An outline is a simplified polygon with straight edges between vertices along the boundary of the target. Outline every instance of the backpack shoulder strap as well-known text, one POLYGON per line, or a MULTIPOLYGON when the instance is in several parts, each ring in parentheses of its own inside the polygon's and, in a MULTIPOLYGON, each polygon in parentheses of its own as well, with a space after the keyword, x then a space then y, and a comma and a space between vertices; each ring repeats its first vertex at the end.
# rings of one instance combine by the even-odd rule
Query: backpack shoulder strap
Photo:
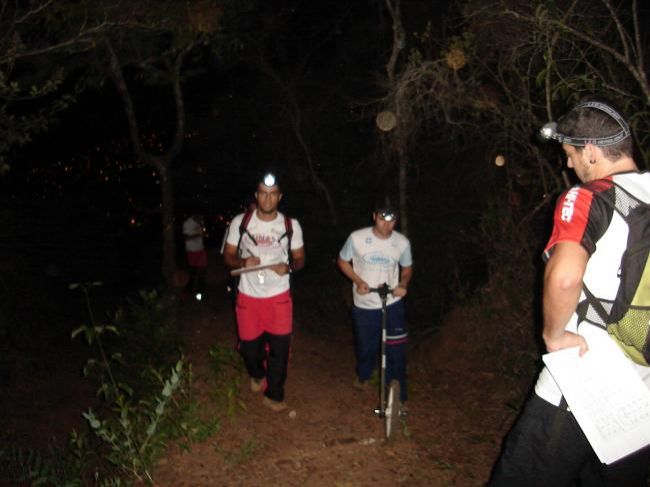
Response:
POLYGON ((609 191, 603 190, 602 186, 598 187, 598 183, 602 185, 602 181, 596 181, 586 186, 585 189, 589 190, 593 195, 606 203, 613 209, 629 224, 628 217, 633 210, 640 206, 648 206, 648 204, 641 200, 618 182, 609 179, 606 184, 615 191, 609 191))
POLYGON ((284 215, 285 233, 277 240, 279 241, 286 237, 287 239, 287 251, 289 262, 290 264, 292 259, 291 248, 291 241, 293 233, 292 220, 289 216, 284 215))
POLYGON ((292 224, 292 220, 289 216, 284 216, 285 230, 285 234, 290 241, 293 231, 292 224))
POLYGON ((247 211, 244 215, 240 224, 239 229, 239 238, 237 246, 237 254, 239 254, 242 240, 244 233, 248 235, 256 246, 257 242, 253 236, 247 229, 253 214, 253 211, 247 211))

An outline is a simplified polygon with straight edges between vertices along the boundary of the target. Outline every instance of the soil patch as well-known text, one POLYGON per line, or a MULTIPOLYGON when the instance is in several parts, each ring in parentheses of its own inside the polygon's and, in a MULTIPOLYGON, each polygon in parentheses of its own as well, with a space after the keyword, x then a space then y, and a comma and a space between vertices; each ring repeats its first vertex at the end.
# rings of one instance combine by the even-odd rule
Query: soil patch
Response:
MULTIPOLYGON (((484 484, 500 448, 501 441, 516 414, 508 404, 521 399, 521 394, 508 378, 466 358, 471 355, 466 345, 458 342, 466 322, 459 312, 451 315, 442 332, 414 349, 409 360, 410 398, 405 430, 392 445, 383 441, 381 420, 373 414, 379 396, 375 387, 361 392, 352 386, 354 375, 354 356, 351 328, 345 324, 319 323, 330 331, 325 338, 312 332, 316 323, 296 323, 286 393, 289 409, 276 414, 263 406, 261 393, 250 393, 248 377, 242 372, 240 396, 244 408, 225 420, 219 432, 202 444, 193 445, 189 452, 172 446, 156 470, 156 482, 162 486, 256 486, 271 485, 294 486, 378 486, 401 485, 424 486, 476 486, 484 484)), ((211 383, 207 350, 213 345, 232 346, 235 342, 233 315, 229 305, 218 300, 194 309, 185 329, 189 355, 204 396, 209 398, 211 383)))

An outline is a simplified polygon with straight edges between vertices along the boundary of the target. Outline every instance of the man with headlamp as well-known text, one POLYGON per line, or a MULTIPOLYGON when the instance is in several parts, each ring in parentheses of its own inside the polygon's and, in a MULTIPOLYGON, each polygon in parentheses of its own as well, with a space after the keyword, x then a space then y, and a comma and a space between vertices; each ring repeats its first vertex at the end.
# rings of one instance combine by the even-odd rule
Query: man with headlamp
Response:
POLYGON ((304 268, 305 258, 302 230, 297 220, 286 217, 278 211, 282 193, 276 177, 269 173, 258 182, 255 194, 255 210, 235 216, 230 225, 223 252, 225 265, 232 269, 241 269, 241 274, 236 301, 236 312, 240 351, 251 379, 250 384, 251 392, 264 392, 264 405, 275 411, 283 411, 287 406, 284 397, 284 387, 286 379, 292 330, 292 299, 290 291, 290 272, 304 268))
MULTIPOLYGON (((633 142, 628 124, 612 106, 598 100, 580 102, 559 121, 546 124, 540 131, 541 137, 559 142, 566 155, 568 167, 573 169, 581 183, 564 192, 556 204, 553 229, 543 254, 546 262, 543 291, 543 339, 548 352, 579 346, 580 357, 588 352, 588 342, 607 335, 606 330, 596 325, 581 311, 586 300, 585 288, 601 298, 614 300, 621 281, 618 275, 621 257, 627 246, 628 230, 625 219, 608 204, 626 191, 642 202, 650 202, 650 173, 640 173, 633 157, 633 142)), ((560 390, 548 369, 544 368, 540 374, 535 389, 506 440, 501 455, 494 468, 489 486, 530 486, 569 487, 579 480, 582 486, 646 486, 645 475, 648 464, 648 447, 607 465, 601 464, 569 408, 560 390)), ((650 389, 650 368, 629 360, 646 385, 650 389)))
POLYGON ((377 288, 385 283, 393 290, 387 299, 386 376, 387 385, 393 378, 400 381, 400 400, 402 404, 401 412, 406 413, 405 402, 408 398, 406 379, 406 343, 408 338, 404 303, 402 299, 407 293, 407 289, 412 276, 412 259, 410 242, 405 236, 394 230, 397 222, 398 215, 389 198, 383 197, 376 203, 373 215, 373 226, 360 229, 350 234, 339 254, 337 264, 340 269, 353 283, 353 303, 352 314, 355 334, 357 362, 356 371, 357 376, 353 385, 360 389, 365 389, 378 360, 381 340, 381 301, 378 294, 369 292, 369 288, 377 288))

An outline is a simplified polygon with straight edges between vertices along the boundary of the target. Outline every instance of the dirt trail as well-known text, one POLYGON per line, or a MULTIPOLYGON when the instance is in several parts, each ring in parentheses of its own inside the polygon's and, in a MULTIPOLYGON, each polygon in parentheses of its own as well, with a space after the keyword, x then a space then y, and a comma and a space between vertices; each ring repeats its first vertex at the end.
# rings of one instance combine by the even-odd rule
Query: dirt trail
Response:
MULTIPOLYGON (((386 445, 382 438, 382 423, 372 412, 377 403, 377 390, 359 391, 352 387, 354 360, 351 331, 345 324, 325 338, 316 336, 296 322, 286 395, 290 407, 285 412, 275 413, 262 406, 262 395, 249 392, 247 375, 242 373, 240 396, 245 408, 223 423, 219 432, 203 443, 194 445, 188 453, 172 446, 156 469, 156 481, 159 486, 320 486, 347 487, 403 485, 408 486, 479 486, 485 483, 503 437, 513 418, 513 412, 506 405, 513 397, 512 387, 494 373, 483 371, 466 360, 455 337, 459 333, 440 334, 431 344, 421 344, 409 359, 410 395, 408 425, 410 437, 400 437, 394 445, 386 445)), ((205 397, 211 392, 208 350, 215 343, 231 347, 235 341, 232 311, 222 297, 205 305, 189 307, 184 322, 189 359, 193 364, 197 382, 205 397)), ((448 328, 464 326, 461 320, 448 328)))

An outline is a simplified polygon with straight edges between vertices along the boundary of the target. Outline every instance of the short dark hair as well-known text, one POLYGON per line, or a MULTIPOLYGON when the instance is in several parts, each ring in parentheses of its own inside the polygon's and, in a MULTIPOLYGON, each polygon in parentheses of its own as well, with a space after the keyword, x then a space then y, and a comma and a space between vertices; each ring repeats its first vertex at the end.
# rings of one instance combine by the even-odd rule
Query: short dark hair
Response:
MULTIPOLYGON (((621 131, 621 125, 608 113, 592 106, 583 106, 588 102, 597 102, 612 108, 619 117, 623 118, 611 102, 594 99, 586 99, 581 101, 558 121, 557 131, 570 137, 593 138, 602 138, 611 136, 621 131)), ((605 157, 614 162, 624 156, 632 157, 634 149, 633 137, 629 136, 614 144, 600 147, 605 157)), ((583 146, 574 146, 579 151, 583 150, 583 146)))
POLYGON ((375 199, 375 202, 373 208, 373 212, 383 212, 396 214, 398 213, 398 209, 389 195, 381 195, 375 199))

